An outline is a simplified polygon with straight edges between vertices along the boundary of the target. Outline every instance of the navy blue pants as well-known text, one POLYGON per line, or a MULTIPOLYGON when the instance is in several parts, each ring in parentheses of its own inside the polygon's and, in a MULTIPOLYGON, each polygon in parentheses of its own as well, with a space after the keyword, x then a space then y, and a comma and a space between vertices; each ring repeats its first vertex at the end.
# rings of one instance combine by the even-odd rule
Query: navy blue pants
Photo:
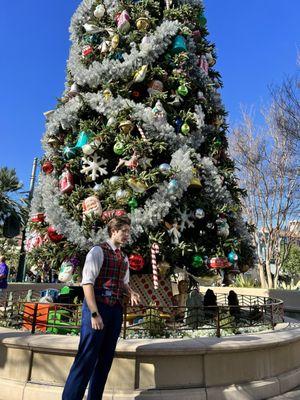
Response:
POLYGON ((101 400, 108 374, 112 365, 116 344, 121 330, 123 311, 122 306, 118 303, 112 306, 102 303, 97 304, 99 312, 103 320, 104 326, 104 330, 94 330, 91 326, 91 314, 84 300, 82 311, 82 322, 78 352, 76 356, 65 385, 62 397, 62 400, 82 400, 88 383, 89 383, 88 400, 101 400))

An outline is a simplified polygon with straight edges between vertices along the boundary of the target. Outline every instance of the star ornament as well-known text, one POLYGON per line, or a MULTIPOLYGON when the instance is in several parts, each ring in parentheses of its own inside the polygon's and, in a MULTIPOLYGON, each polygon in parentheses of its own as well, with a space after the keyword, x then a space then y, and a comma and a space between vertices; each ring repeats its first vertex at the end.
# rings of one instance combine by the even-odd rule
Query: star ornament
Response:
POLYGON ((99 176, 106 175, 108 174, 107 170, 103 167, 107 165, 108 160, 106 159, 102 159, 98 156, 95 153, 94 155, 87 157, 83 157, 82 159, 83 163, 83 167, 80 172, 90 176, 94 182, 99 176))

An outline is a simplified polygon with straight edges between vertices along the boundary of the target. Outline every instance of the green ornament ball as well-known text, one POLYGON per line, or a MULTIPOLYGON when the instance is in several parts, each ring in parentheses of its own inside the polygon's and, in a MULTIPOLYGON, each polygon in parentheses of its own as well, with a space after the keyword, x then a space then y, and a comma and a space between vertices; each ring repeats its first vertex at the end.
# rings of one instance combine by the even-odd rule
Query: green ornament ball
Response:
POLYGON ((122 155, 124 151, 124 144, 121 142, 116 142, 113 148, 113 149, 115 153, 115 154, 120 155, 122 155))
POLYGON ((136 209, 138 207, 138 203, 136 199, 135 198, 131 198, 128 202, 128 206, 132 209, 136 209))
POLYGON ((182 84, 184 85, 180 85, 177 90, 177 93, 182 96, 186 96, 187 95, 189 91, 186 85, 182 84))
POLYGON ((187 134, 190 132, 190 127, 187 123, 183 123, 181 127, 181 132, 186 135, 187 134))
POLYGON ((203 264, 203 258, 199 255, 195 255, 193 258, 192 265, 193 267, 198 268, 202 266, 203 264))

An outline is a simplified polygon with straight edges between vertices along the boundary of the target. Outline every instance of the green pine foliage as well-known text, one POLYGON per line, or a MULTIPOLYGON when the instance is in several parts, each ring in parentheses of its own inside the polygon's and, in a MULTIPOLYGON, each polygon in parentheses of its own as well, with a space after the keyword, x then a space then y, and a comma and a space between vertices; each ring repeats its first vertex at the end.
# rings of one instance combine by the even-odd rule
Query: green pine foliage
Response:
MULTIPOLYGON (((246 193, 239 188, 234 177, 234 164, 228 155, 226 112, 221 103, 216 100, 220 98, 218 90, 222 85, 220 74, 213 68, 216 61, 215 45, 208 40, 202 3, 173 1, 169 10, 160 0, 146 0, 136 1, 122 0, 119 4, 119 12, 127 10, 130 17, 130 29, 125 34, 117 30, 115 18, 107 13, 101 19, 94 17, 94 9, 103 2, 96 0, 90 12, 88 23, 100 28, 98 33, 88 33, 82 24, 78 29, 78 44, 81 50, 88 45, 92 47, 92 53, 80 59, 82 64, 88 67, 109 60, 124 60, 125 53, 130 53, 133 43, 138 46, 146 35, 153 34, 164 20, 179 21, 182 25, 177 34, 182 36, 185 42, 192 44, 193 51, 173 52, 174 43, 170 44, 167 50, 153 62, 147 64, 147 71, 143 80, 138 83, 135 79, 138 68, 129 80, 126 75, 106 82, 97 87, 79 86, 79 94, 82 98, 82 105, 77 115, 78 121, 71 128, 62 126, 47 144, 52 147, 51 158, 47 154, 42 161, 51 161, 54 167, 53 175, 59 180, 66 163, 74 178, 75 186, 72 192, 60 195, 60 205, 75 222, 84 227, 85 236, 105 227, 105 221, 100 217, 82 218, 82 203, 88 196, 95 195, 99 198, 104 211, 122 209, 129 214, 134 210, 132 198, 139 208, 157 191, 158 187, 176 177, 175 169, 162 174, 158 166, 164 163, 170 164, 173 150, 164 136, 153 137, 144 129, 145 141, 141 135, 137 121, 133 117, 131 107, 116 111, 113 121, 91 108, 84 98, 84 94, 105 91, 107 96, 113 98, 121 97, 153 109, 159 100, 165 111, 168 124, 177 129, 176 134, 188 135, 198 129, 194 111, 196 105, 200 105, 204 115, 205 141, 190 154, 198 184, 189 186, 181 198, 157 226, 146 226, 143 232, 126 250, 130 253, 141 253, 148 261, 151 245, 155 242, 159 243, 160 251, 158 257, 170 263, 172 267, 184 265, 194 275, 207 274, 207 263, 195 262, 194 257, 199 255, 204 259, 218 256, 227 257, 230 251, 235 251, 244 264, 252 265, 253 259, 251 244, 243 238, 237 226, 240 219, 241 197, 246 193), (67 145, 73 149, 81 131, 88 133, 90 142, 99 141, 94 153, 108 160, 106 167, 108 174, 93 180, 90 175, 82 173, 82 149, 78 148, 73 156, 67 157, 65 151, 67 145), (212 197, 207 190, 208 183, 215 186, 215 181, 207 182, 203 166, 198 155, 210 158, 217 171, 224 190, 228 191, 233 201, 229 202, 212 197), (180 230, 179 244, 172 237, 171 228, 181 222, 182 214, 186 209, 193 223, 180 230), (115 171, 121 156, 128 161, 134 152, 139 155, 137 168, 128 168, 124 165, 115 171), (111 41, 113 37, 117 38, 118 44, 106 52, 101 52, 98 47, 106 41, 111 41), (207 77, 200 69, 195 60, 207 56, 208 68, 207 77), (219 235, 216 221, 221 218, 228 227, 228 235, 219 235), (150 95, 148 90, 152 80, 160 81, 163 89, 150 95), (126 119, 132 122, 132 129, 130 133, 123 132, 120 126, 126 119), (129 185, 131 178, 143 186, 144 190, 136 191, 129 185), (141 18, 147 19, 147 29, 139 29, 136 22, 141 18), (118 199, 115 193, 121 189, 130 193, 126 198, 118 199), (204 210, 204 218, 195 218, 196 209, 204 210), (118 155, 114 149, 116 143, 122 144, 122 150, 118 155), (119 180, 112 182, 109 178, 119 175, 119 180)), ((66 238, 55 244, 46 239, 44 245, 31 251, 28 259, 33 263, 42 258, 58 265, 66 258, 75 255, 84 256, 84 251, 66 238)), ((32 222, 30 228, 46 236, 47 222, 32 222)), ((66 94, 58 101, 57 112, 71 99, 66 94)), ((74 82, 72 71, 68 70, 67 80, 70 87, 74 82)), ((151 264, 146 262, 144 272, 151 272, 151 264)))

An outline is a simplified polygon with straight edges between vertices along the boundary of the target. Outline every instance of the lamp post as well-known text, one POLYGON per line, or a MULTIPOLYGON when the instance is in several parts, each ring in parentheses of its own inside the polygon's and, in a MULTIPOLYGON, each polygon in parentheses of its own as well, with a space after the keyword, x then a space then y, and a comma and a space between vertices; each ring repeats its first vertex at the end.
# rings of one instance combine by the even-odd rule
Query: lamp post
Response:
MULTIPOLYGON (((26 265, 25 260, 26 259, 25 244, 26 235, 27 221, 26 222, 22 231, 21 246, 19 259, 18 266, 16 281, 18 282, 22 282, 24 281, 25 273, 25 269, 26 265)), ((33 195, 35 183, 38 158, 34 158, 33 163, 31 176, 30 181, 30 186, 29 191, 24 193, 28 193, 28 208, 30 208, 30 206, 33 195)))

